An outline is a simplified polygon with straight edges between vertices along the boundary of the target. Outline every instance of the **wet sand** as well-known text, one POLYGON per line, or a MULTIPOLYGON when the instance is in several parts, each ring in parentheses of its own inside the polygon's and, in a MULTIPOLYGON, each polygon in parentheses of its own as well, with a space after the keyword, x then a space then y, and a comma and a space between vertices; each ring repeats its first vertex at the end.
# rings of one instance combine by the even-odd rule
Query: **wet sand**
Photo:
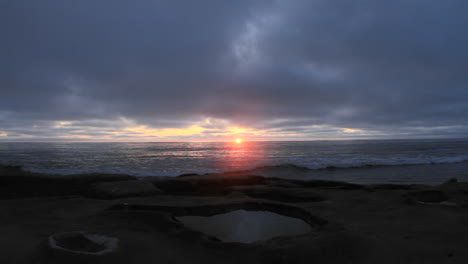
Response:
POLYGON ((0 167, 0 263, 366 263, 468 263, 468 257, 468 183, 453 180, 437 185, 405 184, 379 184, 369 185, 321 180, 304 181, 291 179, 267 178, 247 172, 201 175, 187 175, 176 177, 152 177, 141 179, 126 175, 107 175, 97 174, 62 176, 28 173, 17 167, 0 167), (266 211, 300 219, 311 226, 311 231, 297 236, 279 237, 253 243, 229 243, 186 227, 176 219, 182 216, 210 216, 231 212, 236 210, 266 211), (86 231, 118 239, 118 247, 105 254, 99 255, 82 253, 92 248, 79 239, 63 245, 74 250, 63 250, 49 246, 51 235, 76 231, 86 231))

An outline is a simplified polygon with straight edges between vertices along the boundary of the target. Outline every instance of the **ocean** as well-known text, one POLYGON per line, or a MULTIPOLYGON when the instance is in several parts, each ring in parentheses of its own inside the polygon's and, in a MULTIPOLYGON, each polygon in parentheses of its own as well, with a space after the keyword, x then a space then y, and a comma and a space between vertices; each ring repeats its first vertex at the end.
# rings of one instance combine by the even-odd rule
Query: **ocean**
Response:
POLYGON ((21 165, 25 169, 30 171, 56 174, 97 173, 120 173, 141 176, 174 176, 187 173, 207 173, 257 169, 258 174, 269 176, 305 179, 328 179, 362 183, 440 183, 447 179, 455 177, 461 180, 468 180, 468 139, 440 139, 436 140, 353 140, 331 141, 297 141, 285 142, 263 141, 245 141, 240 144, 233 142, 169 142, 95 143, 18 143, 8 142, 0 143, 0 165, 21 165), (285 172, 285 163, 309 168, 307 170, 294 170, 285 172))

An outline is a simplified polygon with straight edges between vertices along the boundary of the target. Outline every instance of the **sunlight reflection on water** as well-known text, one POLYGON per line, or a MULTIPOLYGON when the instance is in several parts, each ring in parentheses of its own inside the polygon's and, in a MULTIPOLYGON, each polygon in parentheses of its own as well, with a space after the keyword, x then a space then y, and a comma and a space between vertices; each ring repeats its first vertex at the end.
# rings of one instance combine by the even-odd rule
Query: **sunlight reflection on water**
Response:
MULTIPOLYGON (((365 165, 392 165, 444 163, 459 162, 468 159, 468 140, 377 140, 373 141, 321 141, 299 142, 272 142, 244 141, 240 144, 233 142, 166 142, 156 143, 152 142, 144 143, 139 142, 119 143, 0 143, 0 164, 21 165, 30 170, 41 172, 66 174, 94 172, 113 173, 122 173, 140 176, 173 176, 185 173, 204 173, 251 169, 255 167, 284 164, 293 164, 314 169, 331 166, 338 167, 357 167, 365 165)), ((348 175, 343 180, 357 180, 360 175, 348 175)), ((410 175, 414 178, 425 177, 424 175, 410 175)), ((332 177, 341 178, 341 171, 332 177)), ((307 176, 316 177, 316 173, 307 176)))
POLYGON ((311 226, 302 220, 266 211, 253 211, 238 210, 227 213, 215 215, 210 217, 198 216, 185 216, 176 218, 189 228, 214 236, 223 241, 228 242, 233 242, 250 243, 262 240, 265 240, 280 236, 293 236, 305 234, 312 230, 311 226))

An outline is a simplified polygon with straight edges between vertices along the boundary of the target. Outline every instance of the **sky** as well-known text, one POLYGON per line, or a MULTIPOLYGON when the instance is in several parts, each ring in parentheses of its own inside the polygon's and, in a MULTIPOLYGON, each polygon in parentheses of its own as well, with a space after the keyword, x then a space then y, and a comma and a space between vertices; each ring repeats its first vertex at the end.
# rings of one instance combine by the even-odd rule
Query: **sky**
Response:
POLYGON ((455 138, 468 136, 468 0, 429 1, 425 0, 235 0, 134 0, 1 0, 0 9, 0 141, 199 141, 228 140, 239 137, 249 140, 291 140, 397 138, 455 138))

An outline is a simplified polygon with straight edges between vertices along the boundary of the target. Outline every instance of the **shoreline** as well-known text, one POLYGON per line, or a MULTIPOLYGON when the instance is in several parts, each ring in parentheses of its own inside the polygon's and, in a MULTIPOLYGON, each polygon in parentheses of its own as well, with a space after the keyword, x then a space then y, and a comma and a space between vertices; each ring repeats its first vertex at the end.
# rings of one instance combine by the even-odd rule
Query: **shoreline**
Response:
POLYGON ((456 178, 462 181, 468 181, 468 161, 459 161, 461 162, 416 164, 386 165, 375 165, 369 164, 361 166, 343 167, 330 166, 316 169, 292 164, 285 164, 261 166, 250 169, 226 171, 184 172, 174 173, 176 172, 169 173, 163 170, 162 172, 132 173, 128 171, 101 171, 97 170, 81 171, 74 171, 64 170, 69 173, 63 173, 63 170, 43 169, 36 169, 24 168, 19 165, 10 165, 0 164, 0 168, 5 167, 17 167, 30 174, 45 175, 56 177, 67 177, 79 175, 124 175, 143 179, 155 177, 176 177, 188 175, 226 174, 233 173, 255 174, 260 176, 278 178, 301 180, 311 180, 315 179, 339 181, 343 181, 360 184, 382 184, 386 183, 405 184, 438 184, 452 178, 456 178))
POLYGON ((124 263, 235 263, 309 263, 315 261, 322 263, 446 263, 466 263, 468 255, 465 248, 468 243, 468 183, 453 179, 436 185, 422 184, 360 184, 326 180, 303 180, 266 177, 244 172, 199 175, 191 174, 174 177, 157 177, 139 178, 127 175, 107 174, 88 174, 61 176, 25 172, 20 167, 2 166, 0 172, 0 246, 3 252, 0 256, 1 263, 124 263), (215 237, 193 230, 176 220, 177 215, 211 216, 235 210, 266 211, 305 220, 313 230, 303 235, 275 238, 248 244, 220 241, 215 237), (47 243, 49 236, 56 234, 68 234, 76 231, 94 232, 118 239, 120 244, 115 251, 105 255, 81 254, 49 247, 47 243))

